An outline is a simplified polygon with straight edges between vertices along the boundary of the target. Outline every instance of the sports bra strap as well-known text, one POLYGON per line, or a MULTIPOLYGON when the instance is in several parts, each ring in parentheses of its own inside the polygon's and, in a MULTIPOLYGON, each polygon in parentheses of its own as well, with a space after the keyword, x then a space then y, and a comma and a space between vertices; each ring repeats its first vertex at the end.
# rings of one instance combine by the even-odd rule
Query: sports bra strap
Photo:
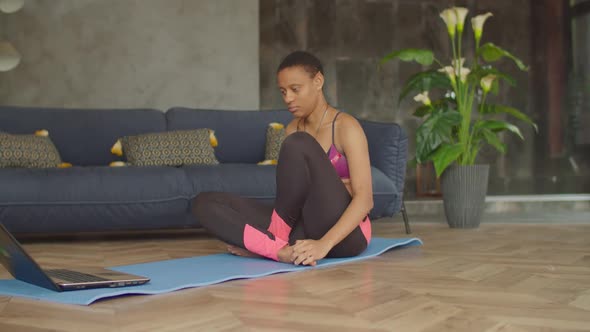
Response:
POLYGON ((335 116, 332 123, 332 145, 333 143, 335 146, 334 134, 335 136, 334 131, 335 125, 334 125, 337 118, 341 112, 338 112, 335 116))

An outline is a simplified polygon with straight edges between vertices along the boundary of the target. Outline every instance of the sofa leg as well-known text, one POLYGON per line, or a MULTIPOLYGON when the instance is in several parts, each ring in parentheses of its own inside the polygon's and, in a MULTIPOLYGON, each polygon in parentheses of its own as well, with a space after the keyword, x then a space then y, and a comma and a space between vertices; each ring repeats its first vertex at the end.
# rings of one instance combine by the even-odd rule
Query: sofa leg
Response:
POLYGON ((405 203, 402 199, 402 205, 401 210, 404 222, 406 234, 411 234, 411 231, 407 214, 405 206, 405 203))

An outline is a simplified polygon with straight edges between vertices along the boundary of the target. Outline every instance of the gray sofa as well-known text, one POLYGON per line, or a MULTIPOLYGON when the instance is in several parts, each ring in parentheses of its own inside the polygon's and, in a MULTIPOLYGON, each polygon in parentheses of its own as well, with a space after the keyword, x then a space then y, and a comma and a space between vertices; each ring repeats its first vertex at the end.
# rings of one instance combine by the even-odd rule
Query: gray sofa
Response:
MULTIPOLYGON (((202 191, 228 191, 272 204, 275 196, 275 166, 264 166, 255 164, 264 159, 266 128, 270 122, 287 123, 292 117, 286 110, 258 111, 231 111, 173 108, 164 112, 153 109, 67 109, 0 106, 0 131, 15 134, 29 134, 39 129, 47 129, 64 162, 73 163, 73 168, 53 169, 0 168, 0 222, 14 233, 58 233, 158 229, 173 229, 199 227, 199 222, 190 213, 191 200, 202 191), (192 128, 210 128, 215 130, 219 144, 214 151, 221 164, 213 166, 152 167, 108 167, 109 162, 122 159, 111 154, 110 149, 116 140, 122 136, 192 128)), ((371 215, 372 219, 396 214, 400 211, 406 166, 407 138, 401 127, 392 123, 380 123, 360 120, 368 139, 373 178, 374 206, 371 215)))

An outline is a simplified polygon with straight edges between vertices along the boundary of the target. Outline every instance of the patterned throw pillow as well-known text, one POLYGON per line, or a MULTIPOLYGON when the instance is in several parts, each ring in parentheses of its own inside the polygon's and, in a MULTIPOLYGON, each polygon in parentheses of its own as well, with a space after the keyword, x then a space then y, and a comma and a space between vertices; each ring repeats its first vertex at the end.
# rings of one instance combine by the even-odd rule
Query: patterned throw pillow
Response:
POLYGON ((278 161, 279 154, 282 143, 285 138, 285 128, 283 124, 274 122, 269 124, 266 135, 265 160, 258 163, 260 165, 277 165, 278 161))
POLYGON ((33 134, 16 134, 0 133, 0 168, 43 168, 64 167, 61 158, 57 149, 49 137, 47 130, 41 130, 33 134))
POLYGON ((113 146, 112 152, 120 155, 125 154, 128 165, 137 166, 172 166, 195 165, 215 165, 219 163, 215 156, 213 147, 216 143, 213 131, 206 128, 192 130, 182 130, 157 133, 152 133, 134 136, 128 136, 124 137, 113 146))

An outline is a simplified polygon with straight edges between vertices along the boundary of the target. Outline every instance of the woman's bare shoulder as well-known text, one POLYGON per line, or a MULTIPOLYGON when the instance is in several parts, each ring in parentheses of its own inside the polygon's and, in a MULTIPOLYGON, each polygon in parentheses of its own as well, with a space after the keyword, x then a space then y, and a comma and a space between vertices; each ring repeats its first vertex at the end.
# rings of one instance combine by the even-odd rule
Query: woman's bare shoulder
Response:
POLYGON ((337 128, 343 130, 343 131, 356 130, 362 129, 362 128, 359 121, 353 116, 347 113, 341 112, 336 121, 336 124, 337 128))

